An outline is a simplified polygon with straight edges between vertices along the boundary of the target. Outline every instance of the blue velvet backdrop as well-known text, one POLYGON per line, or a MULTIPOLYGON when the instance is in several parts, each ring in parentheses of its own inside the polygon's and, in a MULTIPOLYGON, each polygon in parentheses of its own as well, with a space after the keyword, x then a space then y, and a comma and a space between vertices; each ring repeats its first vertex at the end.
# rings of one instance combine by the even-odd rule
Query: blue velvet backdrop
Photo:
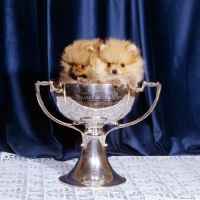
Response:
MULTIPOLYGON (((71 43, 76 39, 85 39, 114 37, 120 39, 129 39, 136 43, 140 48, 145 61, 145 80, 155 82, 159 81, 162 85, 161 95, 158 103, 152 114, 145 120, 134 126, 111 132, 107 138, 108 147, 106 149, 109 155, 167 155, 200 154, 200 86, 199 82, 200 78, 200 1, 195 0, 92 0, 0 0, 0 132, 0 151, 13 152, 26 157, 53 157, 59 160, 64 160, 78 156, 80 152, 81 135, 77 132, 53 122, 43 113, 37 102, 34 90, 34 84, 37 80, 46 81, 58 77, 60 69, 59 60, 64 47, 71 43)), ((154 89, 147 88, 138 98, 135 107, 121 122, 128 122, 139 117, 146 111, 153 101, 155 93, 154 89)), ((67 121, 56 110, 50 100, 49 90, 43 87, 42 96, 47 107, 57 118, 67 121)))

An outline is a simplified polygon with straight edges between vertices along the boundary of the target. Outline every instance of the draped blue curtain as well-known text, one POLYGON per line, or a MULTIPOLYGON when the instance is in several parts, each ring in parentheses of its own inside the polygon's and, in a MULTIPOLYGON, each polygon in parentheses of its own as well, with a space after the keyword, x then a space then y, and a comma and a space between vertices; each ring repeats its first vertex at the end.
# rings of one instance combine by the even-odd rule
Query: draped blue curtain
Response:
MULTIPOLYGON (((155 82, 159 81, 162 85, 162 91, 157 106, 150 116, 141 122, 133 126, 111 132, 107 138, 108 147, 106 149, 108 155, 196 155, 200 154, 200 68, 200 1, 195 0, 77 0, 0 0, 0 151, 5 151, 32 158, 41 157, 53 157, 59 160, 65 160, 79 156, 81 139, 80 133, 51 121, 42 111, 37 102, 34 89, 34 84, 37 80, 47 81, 58 77, 60 70, 59 61, 64 47, 68 45, 77 39, 87 39, 100 38, 104 39, 111 37, 130 40, 138 45, 145 61, 145 80, 155 82)), ((120 123, 126 123, 138 118, 150 107, 155 96, 155 88, 146 88, 144 92, 140 94, 132 110, 120 123)), ((48 88, 43 87, 41 93, 46 106, 53 115, 63 121, 71 122, 60 115, 52 104, 48 88)))

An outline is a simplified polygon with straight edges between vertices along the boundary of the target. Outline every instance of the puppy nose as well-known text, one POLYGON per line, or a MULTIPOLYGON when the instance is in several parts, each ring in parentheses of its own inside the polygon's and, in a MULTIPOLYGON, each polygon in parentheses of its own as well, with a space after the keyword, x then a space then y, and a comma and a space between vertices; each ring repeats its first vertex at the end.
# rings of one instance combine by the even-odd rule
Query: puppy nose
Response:
POLYGON ((112 72, 113 74, 117 74, 117 70, 115 69, 113 69, 112 72))
POLYGON ((75 80, 77 80, 77 74, 74 72, 72 72, 70 76, 75 80))

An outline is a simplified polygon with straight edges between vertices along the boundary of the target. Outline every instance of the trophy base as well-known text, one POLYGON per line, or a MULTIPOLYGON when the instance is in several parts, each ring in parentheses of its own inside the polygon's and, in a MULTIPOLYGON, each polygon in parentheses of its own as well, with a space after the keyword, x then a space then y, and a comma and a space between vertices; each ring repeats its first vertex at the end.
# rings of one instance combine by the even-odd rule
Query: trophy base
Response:
POLYGON ((70 186, 83 187, 112 187, 124 184, 126 182, 126 178, 123 177, 117 174, 112 168, 108 162, 112 175, 113 179, 108 183, 104 183, 104 180, 83 180, 82 182, 78 182, 75 178, 75 176, 77 168, 79 161, 74 168, 67 174, 59 177, 59 182, 66 185, 70 186))
POLYGON ((68 174, 59 177, 60 184, 61 183, 69 186, 84 187, 111 187, 121 185, 125 183, 127 179, 119 175, 113 170, 112 169, 113 176, 113 180, 111 182, 107 183, 105 183, 101 180, 84 181, 83 179, 82 183, 79 182, 75 180, 75 176, 76 166, 75 168, 71 170, 68 174))

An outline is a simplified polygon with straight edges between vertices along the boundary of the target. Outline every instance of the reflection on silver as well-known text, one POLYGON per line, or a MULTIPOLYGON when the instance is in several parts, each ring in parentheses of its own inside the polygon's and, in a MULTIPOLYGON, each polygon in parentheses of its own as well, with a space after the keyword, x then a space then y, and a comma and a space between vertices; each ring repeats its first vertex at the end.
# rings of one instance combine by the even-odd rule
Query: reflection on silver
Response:
POLYGON ((60 124, 76 130, 80 132, 82 136, 82 150, 81 155, 75 167, 66 175, 60 177, 59 180, 63 183, 70 185, 82 187, 108 187, 122 184, 127 180, 115 172, 110 165, 107 158, 105 148, 107 146, 106 139, 107 134, 113 130, 126 127, 138 123, 149 115, 155 107, 159 97, 161 86, 159 83, 151 83, 143 82, 142 87, 132 91, 123 87, 114 87, 109 84, 88 84, 84 85, 72 84, 66 84, 54 81, 44 82, 38 82, 35 85, 37 99, 42 109, 47 116, 54 121, 60 124), (145 86, 153 87, 157 87, 156 97, 150 108, 143 116, 132 122, 124 124, 118 124, 117 120, 121 119, 129 113, 135 100, 136 94, 144 90, 145 86), (40 85, 44 86, 49 85, 53 101, 58 110, 67 118, 73 120, 72 124, 63 122, 52 116, 45 107, 40 95, 40 85), (103 126, 106 124, 112 124, 116 126, 107 132, 104 131, 103 126), (81 124, 85 124, 85 129, 83 132, 75 126, 81 124))

